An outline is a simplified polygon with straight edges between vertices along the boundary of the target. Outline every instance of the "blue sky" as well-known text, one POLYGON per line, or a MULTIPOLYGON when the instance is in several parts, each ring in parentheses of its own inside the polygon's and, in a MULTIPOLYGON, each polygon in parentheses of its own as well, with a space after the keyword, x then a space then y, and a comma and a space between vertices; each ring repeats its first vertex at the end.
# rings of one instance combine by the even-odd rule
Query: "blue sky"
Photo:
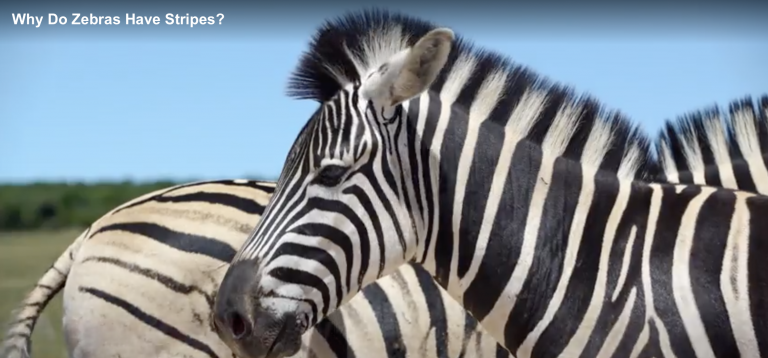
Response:
MULTIPOLYGON (((339 9, 317 9, 297 15, 278 10, 229 4, 205 7, 189 5, 45 5, 25 6, 4 4, 0 6, 0 182, 21 182, 33 180, 64 180, 73 181, 231 178, 247 176, 276 177, 296 133, 314 110, 316 103, 291 99, 284 95, 286 80, 316 26, 325 18, 339 13, 339 9), (125 12, 162 18, 167 13, 213 16, 224 14, 223 24, 191 27, 180 25, 125 26, 125 12), (51 12, 73 19, 72 12, 121 17, 121 25, 47 25, 47 14, 51 12), (46 16, 42 26, 13 25, 12 12, 46 16)), ((768 93, 768 41, 764 41, 768 27, 754 13, 728 14, 716 11, 652 11, 628 10, 597 14, 578 10, 553 13, 527 8, 502 16, 482 15, 482 9, 468 12, 415 9, 409 11, 453 28, 483 46, 508 55, 544 75, 596 96, 609 107, 621 109, 653 135, 664 120, 717 103, 723 105, 740 96, 768 93)))

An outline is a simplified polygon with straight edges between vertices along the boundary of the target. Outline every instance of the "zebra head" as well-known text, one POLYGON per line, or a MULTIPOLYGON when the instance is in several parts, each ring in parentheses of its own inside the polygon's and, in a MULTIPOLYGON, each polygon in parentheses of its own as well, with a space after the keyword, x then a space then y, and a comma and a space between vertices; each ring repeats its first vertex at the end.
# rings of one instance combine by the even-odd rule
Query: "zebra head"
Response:
MULTIPOLYGON (((340 68, 328 68, 328 60, 305 55, 303 67, 325 66, 317 71, 335 78, 338 86, 333 93, 321 99, 321 105, 298 135, 288 155, 274 195, 257 227, 236 256, 218 291, 214 310, 217 332, 242 357, 280 357, 295 354, 300 347, 301 334, 350 299, 366 285, 390 273, 414 257, 418 244, 417 227, 420 221, 406 198, 414 193, 404 188, 412 177, 409 170, 403 168, 411 149, 406 142, 408 101, 427 92, 447 62, 454 42, 454 34, 449 28, 424 28, 421 37, 409 38, 395 34, 397 28, 381 28, 380 38, 370 40, 366 58, 358 58, 345 44, 350 63, 340 68), (357 74, 343 73, 357 67, 357 74)), ((327 32, 315 41, 315 47, 321 50, 320 41, 344 42, 327 32)), ((296 75, 302 81, 317 81, 296 75)))

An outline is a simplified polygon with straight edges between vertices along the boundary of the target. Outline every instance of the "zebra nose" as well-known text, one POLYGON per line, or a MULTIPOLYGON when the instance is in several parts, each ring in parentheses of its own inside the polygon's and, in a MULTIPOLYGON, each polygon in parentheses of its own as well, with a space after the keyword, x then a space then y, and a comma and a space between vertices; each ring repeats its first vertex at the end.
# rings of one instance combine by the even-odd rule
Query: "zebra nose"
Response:
POLYGON ((234 339, 240 340, 244 337, 249 336, 251 332, 251 328, 249 323, 243 316, 243 315, 236 311, 234 311, 229 313, 227 321, 231 333, 234 339))
POLYGON ((255 314, 258 310, 256 306, 259 283, 254 261, 242 261, 232 265, 220 284, 214 300, 213 315, 216 325, 216 331, 224 341, 232 344, 241 345, 253 337, 255 314))

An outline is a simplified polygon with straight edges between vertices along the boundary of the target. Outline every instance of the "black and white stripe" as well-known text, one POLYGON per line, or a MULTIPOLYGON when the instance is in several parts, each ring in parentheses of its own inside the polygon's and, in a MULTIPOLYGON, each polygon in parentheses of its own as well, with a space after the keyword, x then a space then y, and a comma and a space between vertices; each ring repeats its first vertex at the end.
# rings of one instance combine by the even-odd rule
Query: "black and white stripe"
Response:
POLYGON ((768 355, 768 320, 764 319, 764 306, 768 301, 768 270, 758 258, 768 254, 759 239, 768 233, 759 220, 768 213, 768 197, 716 187, 653 183, 653 165, 645 138, 618 113, 607 112, 593 100, 583 97, 489 51, 477 50, 447 29, 403 15, 371 10, 329 21, 318 31, 292 79, 293 96, 315 99, 322 104, 298 136, 261 222, 236 256, 223 281, 215 303, 215 320, 222 339, 243 357, 276 357, 294 352, 301 332, 348 301, 363 287, 408 262, 417 261, 495 337, 519 358, 559 356, 680 356, 723 357, 768 355))
MULTIPOLYGON (((48 301, 63 287, 65 312, 64 323, 69 357, 233 357, 232 352, 218 338, 211 325, 210 319, 213 296, 228 263, 259 219, 276 183, 245 180, 219 180, 186 184, 160 190, 135 199, 111 211, 95 222, 56 262, 27 297, 12 323, 0 354, 4 358, 29 357, 30 337, 34 324, 48 301)), ((403 357, 406 352, 421 357, 510 357, 509 353, 492 338, 418 266, 407 266, 366 288, 361 295, 317 325, 304 338, 302 349, 294 357, 373 357, 388 358, 403 357)))

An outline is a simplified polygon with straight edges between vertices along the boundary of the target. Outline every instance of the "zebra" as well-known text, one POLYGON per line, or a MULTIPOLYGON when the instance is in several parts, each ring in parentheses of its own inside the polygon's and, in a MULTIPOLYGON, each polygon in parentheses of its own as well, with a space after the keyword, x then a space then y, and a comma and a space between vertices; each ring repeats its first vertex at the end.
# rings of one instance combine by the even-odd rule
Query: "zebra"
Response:
MULTIPOLYGON (((257 222, 272 194, 275 182, 238 179, 194 182, 161 189, 134 199, 112 210, 89 226, 56 261, 27 296, 9 328, 0 358, 30 357, 30 337, 36 321, 47 303, 63 286, 65 339, 70 357, 234 357, 233 353, 219 340, 210 323, 212 298, 227 264, 257 222)), ((304 337, 302 348, 294 357, 401 357, 406 350, 412 357, 513 357, 490 336, 418 266, 405 267, 373 284, 346 306, 323 321, 304 337)))
POLYGON ((768 319, 760 319, 768 294, 768 269, 748 257, 762 257, 768 248, 754 240, 767 230, 755 218, 768 211, 768 200, 756 193, 693 184, 681 185, 651 181, 636 131, 621 115, 606 110, 594 100, 550 81, 492 51, 477 48, 447 28, 401 13, 369 8, 328 20, 317 30, 290 81, 289 96, 316 100, 321 104, 297 135, 261 221, 235 256, 222 281, 214 303, 214 326, 224 342, 245 358, 282 357, 298 351, 301 334, 356 295, 364 287, 411 261, 423 266, 499 343, 519 358, 559 356, 749 356, 768 355, 768 319))
MULTIPOLYGON (((28 357, 31 330, 46 304, 65 283, 66 327, 70 356, 148 356, 159 357, 182 354, 187 357, 231 356, 231 352, 219 343, 210 329, 210 297, 215 285, 218 261, 224 262, 243 241, 269 200, 275 183, 249 180, 218 180, 185 184, 156 191, 122 205, 95 222, 51 268, 28 297, 5 343, 7 350, 1 357, 28 357), (147 239, 156 241, 157 250, 141 251, 147 239), (203 242, 198 253, 189 252, 194 242, 203 242), (178 231, 181 222, 196 224, 178 231), (124 332, 133 332, 138 336, 128 340, 124 332), (80 342, 76 337, 91 337, 99 338, 80 342)), ((375 345, 374 351, 396 356, 400 351, 386 348, 388 340, 402 346, 404 351, 424 357, 466 357, 511 356, 477 326, 477 322, 428 277, 425 270, 416 265, 409 265, 363 289, 363 293, 319 324, 319 328, 305 337, 299 356, 340 357, 356 354, 375 345), (349 347, 333 345, 335 331, 346 337, 349 347), (404 321, 409 317, 422 317, 415 326, 404 321), (349 336, 350 328, 369 337, 349 336), (406 309, 409 314, 398 316, 392 312, 406 309), (345 317, 364 317, 355 319, 345 324, 345 317)), ((736 188, 760 188, 760 171, 748 167, 768 152, 764 122, 744 123, 758 118, 751 110, 751 99, 732 102, 726 127, 718 126, 720 109, 715 106, 706 110, 694 112, 673 122, 669 120, 657 143, 657 153, 668 153, 661 159, 674 157, 676 161, 664 161, 664 174, 680 182, 693 182, 692 178, 710 175, 712 182, 736 188), (711 153, 736 153, 735 157, 728 159, 732 169, 718 165, 711 153), (739 181, 718 180, 713 170, 728 178, 738 177, 739 181), (750 141, 761 144, 758 152, 751 152, 750 141), (730 134, 734 141, 721 140, 730 134), (691 144, 706 149, 691 149, 691 144)))
MULTIPOLYGON (((4 357, 28 356, 31 331, 45 304, 65 282, 66 323, 72 357, 121 355, 126 356, 163 357, 174 353, 192 357, 210 357, 209 351, 220 357, 232 356, 227 347, 209 344, 218 340, 209 328, 211 282, 219 279, 208 260, 219 252, 231 252, 243 242, 271 196, 275 183, 249 180, 219 180, 185 184, 156 191, 122 205, 95 222, 46 274, 25 302, 32 307, 23 310, 9 332, 4 357), (151 254, 139 251, 145 238, 172 246, 183 238, 200 241, 206 237, 217 240, 233 249, 208 241, 199 254, 184 254, 189 250, 161 250, 151 254), (96 347, 72 341, 76 334, 87 337, 102 326, 114 328, 99 333, 113 334, 107 337, 100 336, 96 347), (125 331, 140 334, 141 344, 125 339, 125 331), (178 231, 180 218, 196 223, 178 231), (136 258, 127 261, 121 248, 128 248, 136 258), (208 292, 202 300, 195 295, 208 292)), ((417 265, 409 265, 363 289, 364 293, 320 323, 319 329, 305 337, 299 356, 342 357, 347 353, 334 344, 331 333, 337 330, 347 337, 349 356, 375 344, 374 351, 397 355, 398 350, 386 350, 388 340, 403 345, 405 352, 423 357, 462 356, 466 357, 511 356, 477 326, 477 322, 427 276, 426 271, 417 265), (347 325, 344 317, 361 317, 369 319, 361 331, 372 336, 360 339, 346 333, 359 319, 347 325), (408 317, 424 317, 418 328, 399 321, 408 317), (416 338, 422 338, 427 331, 435 341, 428 348, 416 338), (391 312, 408 309, 409 314, 398 316, 391 312)), ((767 193, 763 153, 768 153, 766 119, 755 115, 750 97, 732 102, 723 127, 718 106, 692 112, 667 123, 658 136, 655 150, 661 154, 663 172, 660 180, 690 184, 708 177, 703 183, 767 193), (704 153, 725 154, 730 157, 709 155, 704 153)))
MULTIPOLYGON (((172 223, 173 221, 166 217, 160 217, 148 215, 148 213, 158 214, 168 212, 168 210, 177 214, 176 216, 171 215, 172 218, 177 219, 180 213, 185 212, 190 212, 201 217, 209 217, 225 218, 229 215, 218 213, 221 215, 211 214, 204 214, 205 210, 211 210, 211 205, 202 205, 199 203, 209 201, 207 200, 201 200, 199 196, 211 195, 208 190, 213 189, 214 194, 224 194, 228 193, 233 195, 232 198, 237 199, 238 193, 243 191, 242 187, 229 193, 229 187, 233 184, 225 180, 218 182, 209 182, 188 184, 181 187, 185 193, 174 192, 174 188, 167 189, 169 191, 156 192, 157 196, 151 196, 147 201, 155 205, 158 203, 171 204, 187 204, 182 208, 178 207, 171 210, 168 208, 147 207, 146 203, 140 203, 130 208, 135 210, 121 211, 119 208, 108 215, 110 217, 109 221, 111 228, 104 230, 98 234, 98 239, 103 240, 114 240, 117 242, 111 242, 91 250, 91 243, 95 241, 87 241, 92 239, 97 236, 96 234, 85 234, 88 239, 84 239, 82 235, 75 244, 76 248, 68 251, 68 256, 80 251, 80 245, 84 242, 88 242, 89 250, 91 253, 95 252, 105 252, 104 246, 108 247, 107 252, 110 248, 111 244, 116 244, 118 249, 122 249, 126 245, 126 240, 120 241, 120 236, 111 237, 117 232, 122 235, 126 232, 141 233, 145 235, 151 233, 141 229, 142 227, 145 229, 149 226, 142 226, 141 220, 143 214, 149 223, 154 223, 166 221, 172 223), (127 230, 128 226, 116 226, 116 218, 129 219, 128 224, 136 224, 138 220, 140 225, 133 226, 132 230, 127 230), (150 209, 146 212, 141 210, 137 211, 136 208, 150 209), (122 212, 123 214, 118 215, 117 212, 122 212)), ((76 321, 72 324, 91 324, 91 327, 104 327, 99 325, 97 320, 105 317, 98 317, 93 313, 100 312, 108 312, 115 307, 119 307, 125 312, 131 314, 130 316, 126 315, 121 316, 112 314, 109 320, 104 320, 105 324, 110 324, 114 327, 115 323, 126 317, 134 323, 126 323, 123 327, 128 328, 132 332, 142 332, 142 326, 136 327, 134 320, 146 323, 148 319, 150 326, 158 330, 150 330, 146 333, 159 333, 155 338, 164 339, 170 343, 182 342, 181 346, 184 347, 186 345, 201 346, 189 342, 195 342, 195 340, 188 340, 188 336, 192 336, 196 337, 203 336, 209 332, 205 331, 193 334, 184 334, 174 333, 173 328, 180 332, 184 331, 188 332, 192 332, 194 328, 204 327, 207 325, 200 323, 201 317, 207 317, 203 312, 210 308, 202 304, 197 306, 200 311, 195 311, 195 308, 190 309, 188 314, 181 314, 178 316, 187 317, 194 317, 186 322, 182 321, 173 326, 168 325, 168 323, 151 316, 146 316, 146 308, 142 314, 141 308, 136 308, 133 304, 125 299, 130 297, 128 289, 147 289, 139 285, 145 281, 136 281, 130 277, 119 284, 115 291, 107 292, 93 287, 93 285, 87 286, 82 285, 78 286, 74 283, 70 281, 68 287, 78 287, 78 290, 72 291, 75 295, 87 293, 102 300, 100 301, 92 301, 93 305, 80 304, 80 307, 87 306, 87 308, 82 308, 81 311, 88 312, 90 316, 77 317, 81 319, 76 321), (175 327, 186 327, 184 326, 193 327, 180 330, 175 327), (110 303, 111 305, 105 305, 102 301, 110 303), (96 309, 96 307, 102 307, 103 311, 96 309), (115 296, 116 292, 124 297, 115 296), (133 284, 138 286, 129 286, 133 284)), ((143 276, 139 276, 160 282, 173 283, 168 289, 183 287, 195 286, 194 285, 184 284, 167 280, 169 276, 141 269, 141 267, 133 263, 129 263, 111 260, 104 260, 102 255, 97 257, 91 256, 85 258, 80 261, 76 261, 67 263, 66 258, 63 262, 59 262, 49 273, 54 277, 48 275, 41 280, 41 286, 38 288, 37 293, 33 292, 33 294, 28 297, 37 299, 28 301, 32 305, 29 310, 22 311, 27 314, 33 313, 34 317, 30 317, 22 316, 16 327, 24 330, 28 330, 27 333, 20 333, 18 330, 10 332, 20 334, 17 336, 11 336, 16 340, 10 340, 7 342, 22 342, 22 344, 14 348, 25 347, 28 345, 29 333, 37 316, 44 307, 38 305, 41 299, 47 299, 53 296, 52 291, 47 287, 54 287, 57 285, 63 285, 65 276, 57 273, 55 267, 68 267, 75 271, 69 271, 68 279, 77 278, 77 281, 92 282, 104 282, 111 285, 111 282, 98 279, 95 275, 99 273, 92 270, 80 269, 83 274, 77 273, 77 269, 71 267, 80 265, 86 260, 90 265, 97 264, 106 264, 113 265, 119 268, 123 268, 126 270, 121 270, 109 272, 110 279, 118 275, 128 273, 136 275, 148 275, 149 277, 143 276), (52 286, 45 285, 45 282, 57 282, 52 286), (81 279, 86 275, 88 280, 81 279), (60 281, 55 281, 57 279, 60 281)), ((209 272, 205 270, 202 271, 194 269, 196 256, 192 255, 181 258, 173 259, 178 253, 174 251, 167 252, 163 251, 159 253, 167 256, 147 255, 140 255, 141 261, 146 266, 146 262, 154 260, 160 262, 165 259, 171 259, 170 262, 184 262, 194 264, 183 269, 184 275, 176 273, 180 277, 190 277, 190 275, 202 275, 209 272)), ((123 344, 118 347, 125 349, 127 348, 132 350, 121 350, 120 353, 125 354, 133 354, 137 355, 146 354, 145 356, 158 356, 156 351, 150 352, 143 351, 137 352, 136 349, 145 349, 146 347, 140 344, 129 344, 133 342, 126 342, 124 335, 117 336, 103 340, 101 347, 111 347, 117 344, 123 344)), ((185 237, 184 234, 189 235, 189 231, 180 235, 179 234, 171 236, 152 233, 149 237, 160 242, 166 241, 171 242, 176 238, 176 240, 185 237)), ((170 301, 164 301, 160 300, 158 303, 143 301, 144 307, 155 305, 159 307, 154 311, 164 314, 164 310, 174 308, 168 305, 170 301)), ((257 182, 237 181, 233 181, 233 183, 238 183, 246 186, 251 185, 257 185, 257 182)), ((200 294, 200 292, 207 292, 208 290, 201 289, 198 285, 195 290, 189 291, 193 294, 200 294)), ((215 254, 217 250, 210 250, 210 248, 202 255, 210 257, 215 254)), ((186 227, 187 230, 211 230, 209 229, 204 229, 203 226, 186 227)), ((258 202, 258 200, 246 196, 242 198, 246 201, 235 200, 240 203, 244 203, 248 200, 258 202)), ((97 352, 88 352, 98 356, 108 355, 103 351, 97 352)), ((353 299, 350 303, 341 309, 343 310, 358 301, 353 299)), ((246 212, 248 211, 237 205, 232 207, 234 207, 241 211, 246 212)), ((380 314, 376 309, 377 306, 372 304, 372 311, 380 314)), ((414 274, 416 276, 416 270, 423 270, 418 268, 418 266, 413 266, 414 274)), ((432 330, 435 337, 440 337, 439 332, 432 330)), ((166 343, 159 344, 159 346, 167 347, 171 345, 166 343)), ((193 350, 192 353, 200 353, 204 356, 209 356, 204 353, 193 350)), ((168 224, 156 229, 162 230, 162 227, 173 226, 173 224, 168 224)), ((226 206, 226 202, 223 203, 215 201, 218 205, 222 205, 226 206)), ((389 279, 385 277, 380 281, 376 282, 385 282, 389 279)), ((321 333, 322 338, 328 340, 328 336, 325 336, 321 333)), ((164 300, 169 291, 164 291, 164 300)), ((260 183, 266 187, 271 183, 260 183)), ((473 322, 470 318, 466 318, 466 322, 473 322)), ((106 221, 102 221, 101 225, 107 225, 106 221)), ((197 281, 188 279, 186 282, 195 282, 197 281)), ((68 300, 78 302, 78 298, 68 300)), ((341 315, 338 312, 330 316, 341 315)), ((499 355, 498 345, 495 350, 499 355)), ((468 340, 464 340, 462 344, 468 343, 468 340)), ((246 223, 241 227, 249 227, 246 223)), ((427 303, 425 307, 433 307, 427 303)), ((235 221, 224 220, 224 222, 233 222, 235 221)), ((237 247, 238 245, 231 244, 232 247, 237 247)), ((408 269, 401 269, 400 271, 404 270, 408 273, 408 269)), ((446 344, 442 349, 448 349, 446 344)), ((92 231, 99 230, 92 227, 92 231)), ((392 301, 395 307, 395 303, 400 301, 392 301)), ((398 270, 395 275, 401 274, 398 270)), ((448 313, 453 312, 446 308, 448 313)), ((684 147, 680 147, 681 153, 684 147)), ((243 234, 249 230, 243 231, 241 230, 243 234)), ((81 336, 87 336, 87 334, 81 334, 81 336)), ((180 347, 172 347, 178 350, 180 347)), ((75 259, 70 256, 69 260, 75 259)), ((392 291, 383 290, 387 293, 392 291)), ((441 348, 436 347, 438 352, 441 348)), ((201 277, 209 278, 206 275, 201 277)), ((451 325, 449 323, 448 328, 450 329, 451 325)), ((206 303, 210 299, 205 299, 206 303)), ((466 346, 462 346, 462 351, 466 346)), ((187 356, 187 351, 183 353, 187 356)), ((138 201, 143 200, 140 197, 138 201)), ((118 224, 124 224, 122 221, 118 224)), ((230 234, 224 234, 225 237, 230 234)), ((127 241, 131 243, 136 241, 127 241)), ((195 302, 186 302, 190 304, 195 302)), ((119 331, 120 334, 125 331, 119 331)), ((224 357, 229 354, 223 354, 224 357)), ((419 291, 411 291, 413 293, 419 291)), ((436 317, 434 315, 429 318, 436 317)), ((206 263, 202 262, 203 266, 206 263)), ((114 312, 121 312, 119 311, 111 311, 114 312)), ((471 357, 471 354, 466 355, 471 357)), ((268 193, 263 195, 270 195, 268 193)), ((65 289, 65 296, 67 293, 65 289)), ((145 299, 140 297, 138 299, 145 299)), ((134 260, 137 262, 140 260, 134 260)), ((144 340, 142 343, 146 343, 144 340)), ((16 351, 18 354, 20 351, 16 351)))
MULTIPOLYGON (((176 354, 192 357, 231 356, 228 348, 210 343, 219 340, 210 329, 210 297, 221 270, 211 270, 210 258, 217 258, 217 252, 226 252, 224 260, 242 243, 271 196, 275 183, 240 179, 198 182, 162 189, 130 201, 105 215, 90 227, 48 272, 28 297, 25 308, 9 331, 4 357, 28 356, 31 332, 46 303, 65 283, 66 325, 71 356, 145 356, 160 357, 176 354), (197 255, 173 246, 185 240, 207 242, 197 255), (147 238, 170 248, 150 253, 139 251, 147 238), (73 342, 77 332, 85 338, 97 334, 108 334, 88 342, 73 342), (179 232, 179 220, 196 223, 179 232), (126 339, 125 332, 135 332, 141 342, 126 339), (122 254, 125 247, 135 256, 129 261, 122 254)), ((321 322, 319 328, 305 337, 299 356, 344 357, 348 354, 333 343, 332 332, 339 331, 347 340, 351 357, 367 347, 394 357, 399 351, 386 349, 388 340, 402 345, 406 355, 464 357, 511 356, 477 325, 476 321, 427 276, 426 271, 417 265, 409 265, 363 289, 364 293, 321 322), (349 335, 347 326, 372 336, 361 338, 349 335), (401 322, 408 317, 424 317, 417 326, 401 322), (425 348, 423 331, 436 341, 425 348), (409 309, 409 314, 398 316, 392 312, 409 309), (344 317, 364 317, 347 324, 344 317), (354 323, 369 321, 360 329, 354 323)), ((662 153, 662 180, 692 184, 695 178, 709 177, 708 184, 767 193, 763 153, 768 153, 766 119, 755 115, 750 97, 732 102, 723 127, 718 106, 692 112, 666 124, 656 142, 656 153, 662 153), (716 157, 705 153, 726 154, 731 157, 716 157)))

